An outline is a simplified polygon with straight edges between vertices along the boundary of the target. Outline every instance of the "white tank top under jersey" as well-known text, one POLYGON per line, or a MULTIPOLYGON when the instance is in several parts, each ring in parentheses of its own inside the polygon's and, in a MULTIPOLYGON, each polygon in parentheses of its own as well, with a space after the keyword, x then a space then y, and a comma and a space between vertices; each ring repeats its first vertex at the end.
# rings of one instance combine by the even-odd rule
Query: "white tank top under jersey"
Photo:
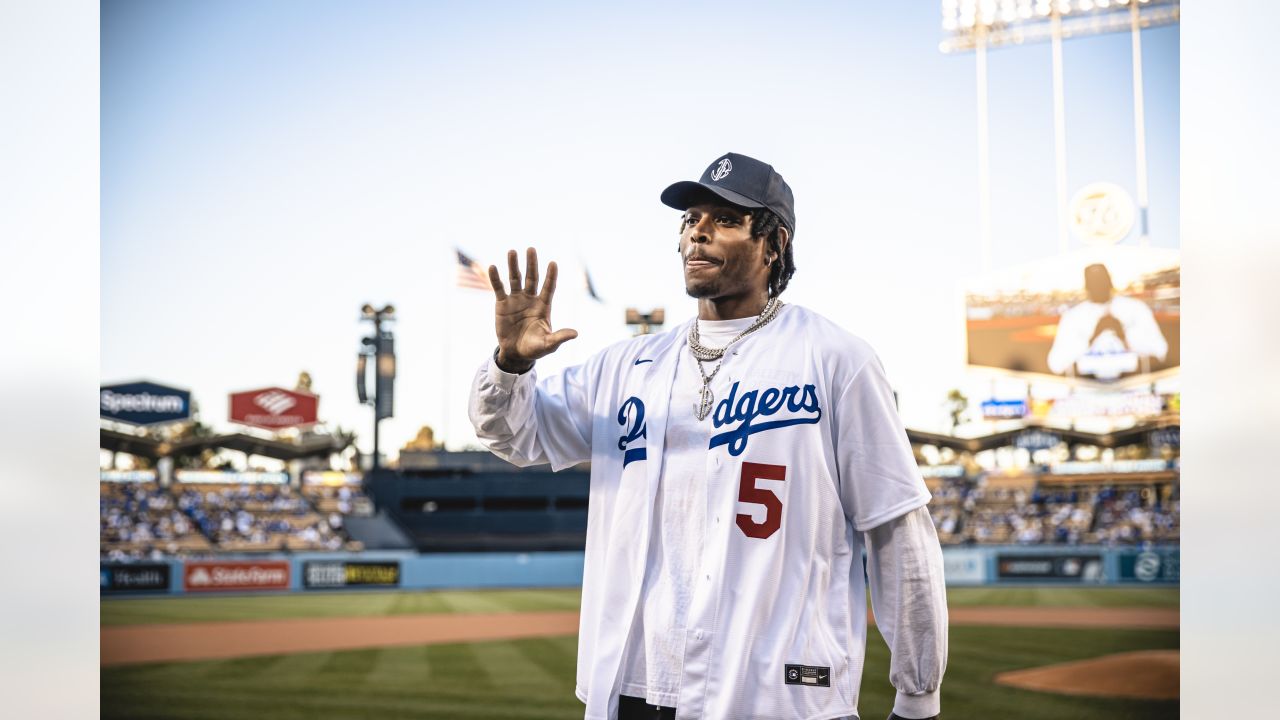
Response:
MULTIPOLYGON (((685 347, 678 360, 665 436, 665 460, 655 499, 645 577, 637 617, 628 640, 623 663, 621 694, 645 698, 648 704, 675 707, 680 692, 688 611, 703 553, 706 501, 706 458, 712 427, 711 418, 699 422, 693 413, 702 387, 702 378, 691 352, 685 347)), ((753 317, 720 321, 698 320, 701 340, 710 347, 723 347, 757 319, 753 317)), ((717 399, 727 392, 726 367, 710 383, 717 399)), ((716 368, 716 361, 702 363, 704 371, 709 374, 716 368)), ((733 348, 724 362, 731 365, 733 348)))

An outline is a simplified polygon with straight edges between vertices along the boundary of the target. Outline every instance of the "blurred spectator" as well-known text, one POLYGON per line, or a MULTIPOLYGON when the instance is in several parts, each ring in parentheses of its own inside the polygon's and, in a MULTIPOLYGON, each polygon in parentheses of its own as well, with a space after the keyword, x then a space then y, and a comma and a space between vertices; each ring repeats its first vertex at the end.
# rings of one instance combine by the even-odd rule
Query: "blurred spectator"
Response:
POLYGON ((241 552, 363 549, 360 543, 347 537, 342 512, 337 508, 319 511, 306 496, 285 485, 176 485, 170 490, 162 490, 154 483, 100 482, 100 557, 110 561, 149 559, 216 554, 221 551, 241 552))

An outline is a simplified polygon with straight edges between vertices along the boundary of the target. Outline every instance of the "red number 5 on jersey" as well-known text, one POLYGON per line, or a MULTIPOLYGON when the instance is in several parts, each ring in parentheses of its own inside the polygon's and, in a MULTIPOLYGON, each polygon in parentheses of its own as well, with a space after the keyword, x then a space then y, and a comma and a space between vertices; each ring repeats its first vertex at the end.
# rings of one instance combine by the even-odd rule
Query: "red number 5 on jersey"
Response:
POLYGON ((736 523, 746 536, 760 539, 766 539, 778 531, 781 525, 783 504, 773 491, 755 486, 759 479, 785 481, 786 466, 744 462, 742 466, 738 501, 742 502, 763 505, 767 511, 763 522, 757 522, 748 514, 737 514, 736 523))

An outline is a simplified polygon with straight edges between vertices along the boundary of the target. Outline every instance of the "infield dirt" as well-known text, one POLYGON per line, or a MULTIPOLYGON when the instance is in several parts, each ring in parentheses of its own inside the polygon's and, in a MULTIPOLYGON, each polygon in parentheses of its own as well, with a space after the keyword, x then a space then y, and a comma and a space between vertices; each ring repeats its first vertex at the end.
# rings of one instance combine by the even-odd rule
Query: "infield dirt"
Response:
POLYGON ((1179 698, 1179 675, 1180 663, 1178 650, 1146 650, 1121 653, 1085 660, 1001 673, 995 677, 995 683, 1024 689, 1073 695, 1132 698, 1150 700, 1171 700, 1179 698))

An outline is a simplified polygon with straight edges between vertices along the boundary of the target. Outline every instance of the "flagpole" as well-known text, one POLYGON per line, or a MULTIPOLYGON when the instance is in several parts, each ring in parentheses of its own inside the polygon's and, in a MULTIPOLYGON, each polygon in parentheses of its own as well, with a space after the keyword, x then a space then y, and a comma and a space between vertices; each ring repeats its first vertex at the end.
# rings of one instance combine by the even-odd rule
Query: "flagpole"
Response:
MULTIPOLYGON (((447 317, 444 338, 440 344, 443 353, 442 372, 443 389, 442 396, 441 448, 447 450, 445 443, 450 437, 451 424, 449 419, 450 401, 450 363, 449 338, 452 334, 452 313, 446 310, 443 314, 447 317)), ((452 276, 456 274, 456 248, 449 247, 454 257, 446 266, 454 270, 445 280, 449 288, 446 308, 454 306, 453 296, 457 283, 452 276)))

